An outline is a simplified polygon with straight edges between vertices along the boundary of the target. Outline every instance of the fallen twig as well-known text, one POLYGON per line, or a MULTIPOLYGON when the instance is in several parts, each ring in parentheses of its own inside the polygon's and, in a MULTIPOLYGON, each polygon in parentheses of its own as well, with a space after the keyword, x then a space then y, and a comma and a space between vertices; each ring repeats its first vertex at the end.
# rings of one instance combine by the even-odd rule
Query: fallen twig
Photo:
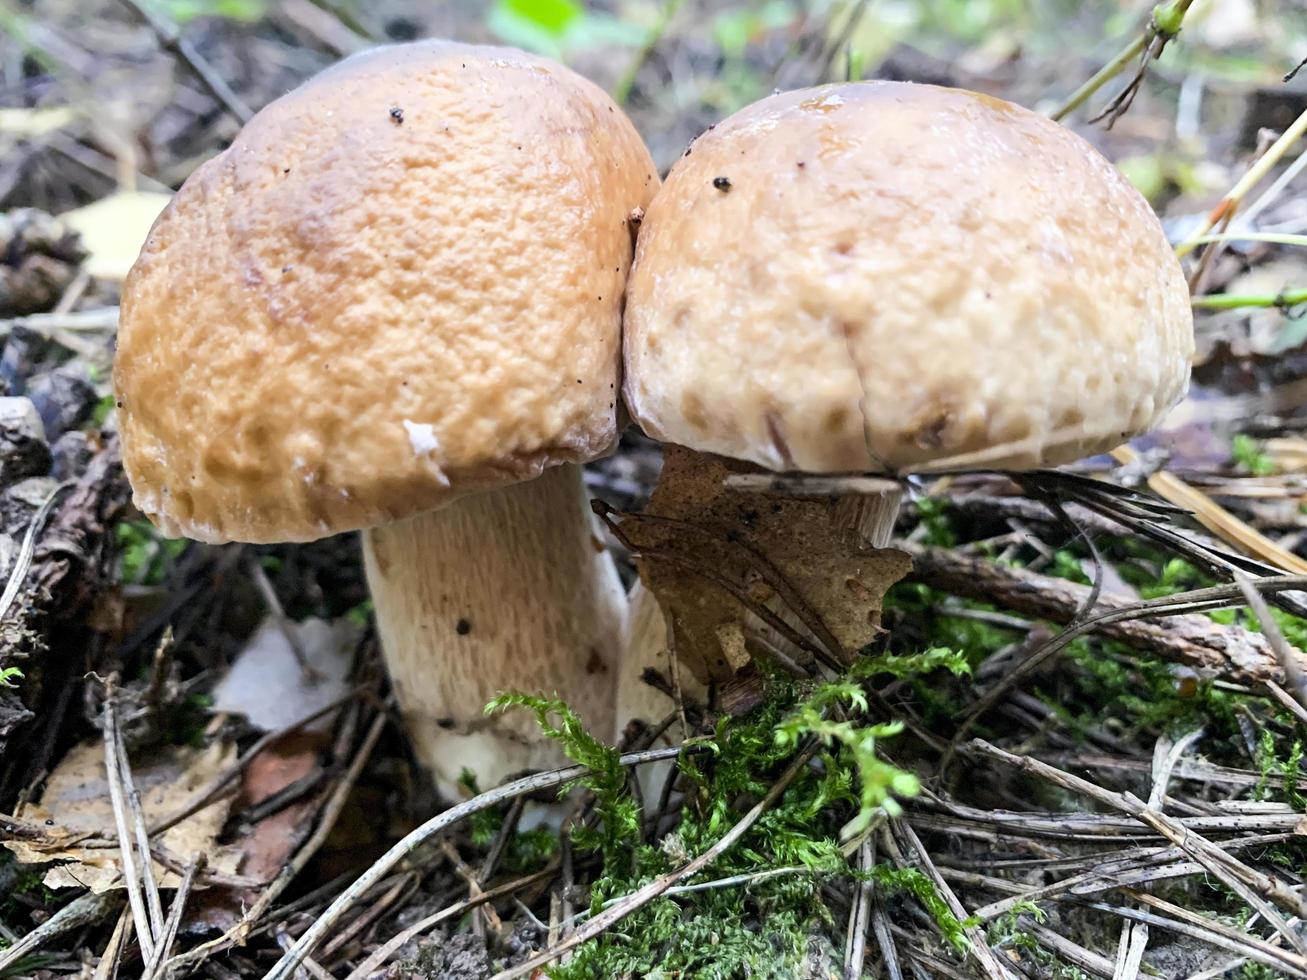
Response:
MULTIPOLYGON (((1220 625, 1204 615, 1185 615, 1189 610, 1164 611, 1187 601, 1210 603, 1217 591, 1201 590, 1137 604, 1108 593, 1099 597, 1099 612, 1053 640, 1059 650, 1076 637, 1091 632, 1132 645, 1211 676, 1224 676, 1241 683, 1259 685, 1285 677, 1278 657, 1265 636, 1241 627, 1220 625), (1166 624, 1149 621, 1148 616, 1168 616, 1166 624)), ((945 549, 912 545, 900 545, 914 559, 910 579, 962 597, 991 602, 1028 616, 1061 624, 1069 623, 1090 591, 1085 585, 945 549)), ((1218 588, 1225 605, 1241 604, 1244 596, 1237 586, 1218 588)), ((1041 651, 1019 668, 1024 676, 1032 672, 1048 654, 1041 651)), ((1307 587, 1307 576, 1297 576, 1286 589, 1307 587)), ((1301 670, 1307 660, 1301 651, 1292 651, 1301 670)), ((1288 576, 1258 581, 1284 583, 1288 576)), ((1200 608, 1220 608, 1207 603, 1200 608)))
POLYGON ((0 954, 0 974, 4 973, 25 957, 36 951, 48 941, 74 930, 99 923, 120 906, 122 897, 117 891, 107 891, 99 894, 89 892, 72 901, 0 954))
POLYGON ((1302 917, 1304 910, 1303 898, 1279 879, 1251 868, 1192 830, 1128 793, 1116 793, 1029 757, 1013 755, 983 740, 973 740, 967 747, 969 751, 1005 763, 1136 817, 1183 850, 1264 917, 1300 955, 1307 956, 1307 943, 1262 896, 1263 891, 1277 904, 1291 911, 1297 917, 1302 917))
MULTIPOLYGON (((583 766, 572 766, 522 778, 483 793, 435 816, 401 839, 335 899, 327 909, 265 976, 264 980, 289 980, 301 956, 313 950, 334 927, 339 918, 392 869, 426 841, 473 814, 521 796, 569 783, 589 771, 583 766)), ((622 755, 620 763, 627 766, 674 758, 684 749, 691 750, 694 746, 688 745, 622 755)))

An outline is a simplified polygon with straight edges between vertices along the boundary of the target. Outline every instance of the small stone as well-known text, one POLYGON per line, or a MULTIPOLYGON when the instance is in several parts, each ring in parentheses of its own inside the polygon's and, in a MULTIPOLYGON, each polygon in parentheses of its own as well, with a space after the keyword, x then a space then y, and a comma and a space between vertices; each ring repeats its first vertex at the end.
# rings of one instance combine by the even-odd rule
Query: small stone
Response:
POLYGON ((52 462, 51 475, 59 481, 74 479, 81 475, 92 458, 93 453, 90 444, 90 437, 86 432, 74 429, 64 433, 55 440, 51 447, 52 462))
POLYGON ((81 368, 74 366, 64 366, 30 378, 26 392, 40 414, 48 438, 56 439, 65 432, 80 427, 90 420, 94 412, 98 399, 95 389, 81 368))
POLYGON ((52 491, 58 486, 58 482, 50 477, 40 476, 22 480, 7 488, 0 500, 0 521, 11 534, 20 535, 24 532, 36 513, 52 491))
POLYGON ((0 486, 8 486, 28 477, 47 474, 50 468, 51 456, 46 440, 43 422, 32 401, 24 397, 0 397, 0 486))

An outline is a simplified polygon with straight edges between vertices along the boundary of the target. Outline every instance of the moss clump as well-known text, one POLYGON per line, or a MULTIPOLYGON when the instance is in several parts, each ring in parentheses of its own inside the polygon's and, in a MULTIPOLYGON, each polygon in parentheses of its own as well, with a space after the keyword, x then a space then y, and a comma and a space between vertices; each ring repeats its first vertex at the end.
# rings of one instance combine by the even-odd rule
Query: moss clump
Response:
MULTIPOLYGON (((617 763, 617 753, 591 737, 564 703, 515 694, 495 699, 492 711, 515 705, 534 710, 546 734, 558 740, 569 757, 592 768, 580 781, 594 794, 597 825, 575 843, 602 855, 602 871, 591 886, 590 915, 711 848, 771 786, 778 773, 816 738, 820 743, 812 762, 731 849, 692 883, 723 882, 720 886, 668 894, 643 906, 611 930, 580 948, 567 963, 550 968, 550 976, 563 980, 615 976, 725 978, 786 978, 805 974, 815 959, 828 959, 833 921, 824 886, 840 879, 856 880, 841 842, 866 830, 880 815, 900 812, 895 798, 916 793, 917 778, 881 756, 881 742, 899 732, 895 722, 865 720, 870 708, 866 688, 872 677, 912 677, 944 669, 960 672, 967 668, 960 654, 933 648, 917 656, 866 656, 845 676, 831 683, 801 684, 779 677, 767 677, 764 704, 741 718, 720 718, 709 737, 696 740, 703 748, 678 760, 686 795, 675 830, 656 842, 644 839, 642 816, 626 788, 627 773, 617 763)), ((888 893, 915 899, 934 917, 948 943, 964 949, 962 926, 938 897, 930 880, 915 870, 875 867, 869 875, 888 893)))

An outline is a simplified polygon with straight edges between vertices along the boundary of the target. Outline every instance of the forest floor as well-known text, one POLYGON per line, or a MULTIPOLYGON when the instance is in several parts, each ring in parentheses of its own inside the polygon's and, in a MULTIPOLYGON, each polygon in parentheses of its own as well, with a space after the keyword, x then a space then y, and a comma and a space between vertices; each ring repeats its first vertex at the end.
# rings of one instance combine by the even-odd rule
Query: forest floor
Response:
MULTIPOLYGON (((438 36, 545 48, 620 96, 664 171, 705 127, 769 91, 859 75, 973 87, 1050 112, 1145 27, 1149 6, 1112 4, 620 3, 337 3, 332 0, 33 0, 0 6, 0 385, 0 695, 0 977, 263 976, 306 934, 315 940, 296 977, 512 977, 543 968, 560 977, 1307 977, 1307 788, 1302 777, 1307 709, 1301 662, 1307 643, 1307 292, 1305 183, 1285 175, 1301 146, 1282 155, 1242 201, 1233 230, 1290 238, 1223 242, 1196 251, 1199 351, 1191 396, 1129 459, 1098 458, 1053 474, 978 473, 914 481, 896 532, 915 568, 888 596, 883 634, 849 678, 798 682, 757 666, 748 708, 685 704, 629 730, 623 756, 564 725, 564 748, 586 771, 540 774, 445 808, 414 762, 389 700, 354 535, 294 546, 214 546, 164 539, 133 509, 118 455, 110 374, 120 280, 166 194, 232 139, 250 113, 336 59, 379 41, 438 36), (257 698, 299 647, 325 679, 278 705, 257 698), (518 825, 527 801, 551 798, 570 785, 565 833, 518 825), (660 784, 628 777, 670 731, 685 748, 660 784), (862 788, 877 779, 897 797, 858 824, 862 788)), ((1284 77, 1307 52, 1307 21, 1233 2, 1202 2, 1113 125, 1090 121, 1130 79, 1134 64, 1066 118, 1146 192, 1177 244, 1200 232, 1213 208, 1307 107, 1307 85, 1284 77)), ((587 472, 593 492, 615 508, 640 510, 659 471, 658 447, 630 434, 617 454, 587 472)))

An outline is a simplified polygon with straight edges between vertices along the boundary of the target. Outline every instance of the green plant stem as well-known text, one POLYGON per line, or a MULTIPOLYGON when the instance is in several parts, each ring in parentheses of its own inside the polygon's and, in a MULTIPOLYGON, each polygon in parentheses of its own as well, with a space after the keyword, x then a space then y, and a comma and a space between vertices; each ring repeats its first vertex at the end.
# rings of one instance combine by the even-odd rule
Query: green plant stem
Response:
POLYGON ((1307 247, 1307 235, 1284 233, 1238 232, 1229 232, 1204 235, 1194 240, 1194 244, 1208 244, 1241 241, 1307 247))
POLYGON ((630 95, 639 71, 665 33, 676 14, 683 5, 684 0, 668 0, 664 5, 658 21, 650 31, 643 44, 614 86, 612 96, 617 105, 625 105, 630 95))
POLYGON ((1112 79, 1118 75, 1132 62, 1142 54, 1155 37, 1160 35, 1168 39, 1176 35, 1193 0, 1170 0, 1170 3, 1159 3, 1153 10, 1147 27, 1132 41, 1069 97, 1050 117, 1055 121, 1061 121, 1079 108, 1112 79))
POLYGON ((1061 121, 1079 108, 1103 87, 1108 82, 1122 72, 1126 66, 1136 59, 1144 49, 1151 35, 1146 32, 1141 34, 1107 63, 1068 98, 1050 117, 1055 121, 1061 121))
POLYGON ((1307 110, 1301 114, 1248 170, 1207 217, 1199 228, 1184 242, 1176 248, 1177 255, 1182 257, 1195 249, 1203 238, 1219 223, 1229 220, 1247 195, 1285 155, 1288 151, 1307 131, 1307 110))
POLYGON ((1287 308, 1307 303, 1307 288, 1300 288, 1273 294, 1219 294, 1194 297, 1191 304, 1196 308, 1222 310, 1245 308, 1267 308, 1276 307, 1287 308))

